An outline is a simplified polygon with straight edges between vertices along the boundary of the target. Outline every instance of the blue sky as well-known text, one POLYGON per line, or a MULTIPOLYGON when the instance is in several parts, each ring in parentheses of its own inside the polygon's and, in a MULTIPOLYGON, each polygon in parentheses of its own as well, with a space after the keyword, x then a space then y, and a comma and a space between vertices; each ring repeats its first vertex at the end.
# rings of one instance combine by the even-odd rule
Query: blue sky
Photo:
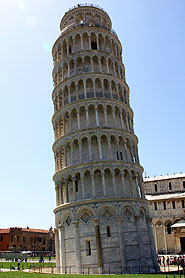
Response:
MULTIPOLYGON (((60 21, 66 10, 79 3, 75 1, 53 0, 1 0, 0 5, 0 34, 1 38, 0 59, 0 122, 1 126, 0 147, 0 183, 1 187, 0 204, 0 228, 14 226, 38 228, 47 228, 54 223, 55 191, 52 179, 54 172, 54 158, 51 147, 54 141, 53 131, 51 123, 53 108, 51 97, 53 87, 51 73, 53 65, 51 53, 51 48, 58 35, 60 21)), ((185 172, 185 150, 184 146, 185 136, 184 114, 185 98, 185 16, 185 0, 179 0, 139 0, 98 0, 91 2, 104 8, 112 19, 113 29, 117 32, 123 48, 123 60, 126 70, 126 79, 130 89, 130 96, 131 106, 134 111, 134 120, 135 132, 139 139, 139 151, 140 161, 146 172, 147 176, 162 175, 185 172)))

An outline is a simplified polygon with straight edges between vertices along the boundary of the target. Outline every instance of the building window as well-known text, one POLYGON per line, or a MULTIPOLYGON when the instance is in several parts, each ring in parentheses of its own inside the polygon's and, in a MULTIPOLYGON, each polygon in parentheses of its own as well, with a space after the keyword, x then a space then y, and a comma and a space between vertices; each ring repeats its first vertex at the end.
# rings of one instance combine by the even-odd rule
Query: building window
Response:
POLYGON ((107 237, 111 237, 111 231, 110 226, 107 226, 107 237))
POLYGON ((77 193, 78 191, 78 180, 75 180, 75 189, 77 193))
POLYGON ((9 244, 7 244, 7 250, 9 248, 9 244))
POLYGON ((73 53, 72 52, 71 50, 71 46, 69 46, 69 54, 73 53))
POLYGON ((170 234, 171 234, 171 226, 169 222, 167 225, 167 233, 170 234))
POLYGON ((185 207, 184 204, 184 200, 181 201, 182 205, 182 209, 183 208, 185 207))
POLYGON ((119 152, 117 150, 116 155, 117 153, 117 158, 119 161, 119 152))
POLYGON ((185 181, 183 181, 183 187, 185 190, 185 181))
POLYGON ((0 240, 2 243, 3 239, 3 236, 0 236, 0 240))
POLYGON ((33 238, 31 236, 30 238, 30 243, 34 242, 33 241, 33 238))
POLYGON ((86 255, 89 256, 91 255, 91 250, 90 241, 86 240, 86 255))
POLYGON ((97 50, 97 43, 95 42, 91 42, 91 49, 96 50, 97 50))
POLYGON ((172 201, 172 202, 173 209, 177 208, 175 206, 175 201, 172 201))
POLYGON ((154 189, 156 193, 158 191, 157 186, 157 184, 154 184, 154 189))
POLYGON ((43 238, 43 245, 45 245, 46 240, 47 239, 43 238))
POLYGON ((166 210, 166 202, 164 200, 163 205, 164 210, 166 210))
POLYGON ((23 237, 23 242, 26 242, 26 237, 23 237))
POLYGON ((36 243, 36 238, 34 238, 34 243, 36 243))
POLYGON ((154 209, 157 210, 157 204, 158 203, 154 202, 154 209))
POLYGON ((13 236, 11 236, 11 242, 13 242, 13 236))
POLYGON ((42 242, 42 238, 40 237, 38 237, 37 240, 38 242, 42 242))
POLYGON ((17 236, 17 242, 19 242, 19 236, 17 236))
POLYGON ((169 190, 172 190, 172 185, 170 181, 169 184, 169 190))

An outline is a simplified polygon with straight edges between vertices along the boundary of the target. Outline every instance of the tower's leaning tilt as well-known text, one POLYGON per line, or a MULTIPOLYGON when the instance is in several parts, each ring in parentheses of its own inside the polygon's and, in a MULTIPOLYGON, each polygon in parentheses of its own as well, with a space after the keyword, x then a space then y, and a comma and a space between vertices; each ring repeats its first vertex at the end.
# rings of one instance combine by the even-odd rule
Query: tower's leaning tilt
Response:
POLYGON ((133 112, 129 103, 129 88, 125 79, 125 70, 122 60, 122 47, 117 35, 112 29, 112 23, 107 13, 97 6, 85 4, 77 6, 66 12, 60 23, 61 32, 53 47, 52 53, 54 62, 53 76, 54 88, 52 96, 54 107, 54 114, 52 120, 55 137, 53 148, 56 170, 54 178, 56 193, 56 207, 54 211, 56 216, 56 241, 57 273, 125 273, 145 272, 157 268, 156 256, 147 203, 144 194, 142 176, 143 169, 139 162, 137 145, 139 141, 134 133, 133 122, 133 112))

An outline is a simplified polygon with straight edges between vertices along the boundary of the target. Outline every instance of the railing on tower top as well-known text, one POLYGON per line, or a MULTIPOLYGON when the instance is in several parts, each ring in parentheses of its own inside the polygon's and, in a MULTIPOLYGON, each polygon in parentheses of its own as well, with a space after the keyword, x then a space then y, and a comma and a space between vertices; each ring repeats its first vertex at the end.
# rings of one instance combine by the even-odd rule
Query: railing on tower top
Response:
POLYGON ((97 5, 88 3, 84 3, 76 5, 69 9, 66 13, 76 8, 83 6, 89 6, 97 8, 101 10, 107 14, 108 15, 106 11, 104 9, 97 5))
POLYGON ((61 32, 60 35, 61 35, 71 30, 72 29, 81 28, 88 27, 92 28, 90 27, 95 27, 104 29, 109 31, 117 37, 117 35, 115 31, 114 30, 102 25, 98 24, 92 24, 94 25, 89 24, 85 24, 81 23, 82 24, 73 24, 64 28, 61 32))

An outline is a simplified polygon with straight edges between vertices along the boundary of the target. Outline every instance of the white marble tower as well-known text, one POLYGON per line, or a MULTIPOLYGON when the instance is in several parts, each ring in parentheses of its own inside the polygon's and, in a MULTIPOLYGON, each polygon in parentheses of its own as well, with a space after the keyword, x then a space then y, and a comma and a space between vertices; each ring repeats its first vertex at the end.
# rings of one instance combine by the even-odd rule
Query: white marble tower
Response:
POLYGON ((142 175, 143 169, 139 162, 137 145, 138 141, 133 128, 133 112, 129 103, 129 88, 125 79, 125 70, 122 60, 122 47, 117 35, 112 29, 112 24, 109 16, 104 10, 94 5, 84 4, 75 7, 66 12, 60 23, 61 33, 54 44, 52 52, 54 63, 53 75, 54 87, 52 95, 54 107, 54 113, 52 121, 55 135, 55 141, 53 147, 56 169, 54 178, 56 193, 56 207, 54 211, 56 216, 56 241, 57 273, 131 273, 152 271, 157 267, 156 256, 149 216, 147 202, 144 195, 142 175))

